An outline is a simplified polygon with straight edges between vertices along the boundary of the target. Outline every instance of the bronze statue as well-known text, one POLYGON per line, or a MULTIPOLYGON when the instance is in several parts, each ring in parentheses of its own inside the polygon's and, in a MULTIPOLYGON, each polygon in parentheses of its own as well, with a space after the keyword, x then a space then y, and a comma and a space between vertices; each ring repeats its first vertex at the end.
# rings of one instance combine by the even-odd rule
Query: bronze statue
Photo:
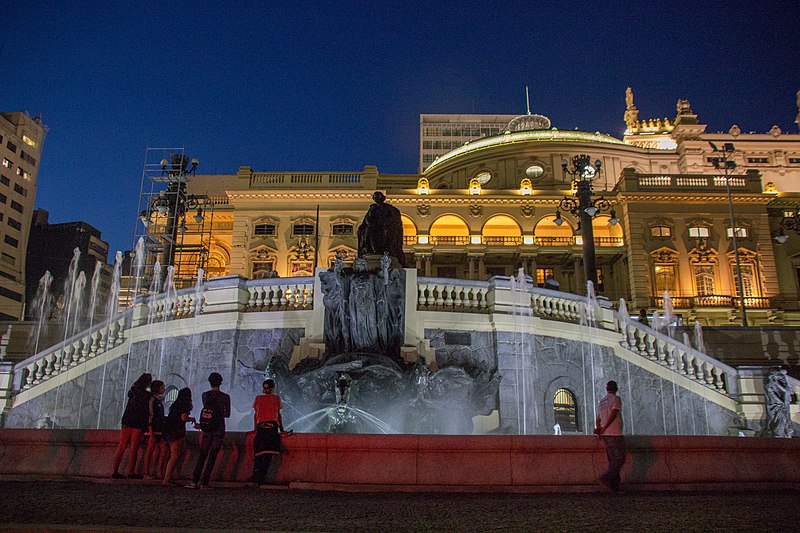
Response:
POLYGON ((385 202, 386 198, 382 192, 376 191, 372 197, 375 203, 371 205, 358 229, 358 256, 374 255, 381 256, 386 252, 397 260, 401 266, 405 268, 405 260, 403 250, 403 230, 400 212, 397 208, 385 202))

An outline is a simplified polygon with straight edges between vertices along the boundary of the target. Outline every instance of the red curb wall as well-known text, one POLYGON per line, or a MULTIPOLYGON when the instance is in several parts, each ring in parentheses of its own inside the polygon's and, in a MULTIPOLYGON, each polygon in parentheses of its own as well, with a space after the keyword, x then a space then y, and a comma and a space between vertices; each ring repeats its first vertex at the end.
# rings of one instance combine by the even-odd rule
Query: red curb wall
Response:
MULTIPOLYGON (((288 453, 282 456, 276 482, 286 484, 292 482, 329 484, 482 487, 568 486, 592 484, 608 465, 602 442, 593 436, 479 436, 297 434, 283 441, 288 453)), ((624 484, 669 485, 704 483, 738 485, 748 483, 800 483, 800 439, 774 439, 722 437, 662 436, 627 436, 628 456, 622 475, 624 484)), ((0 475, 29 475, 109 477, 120 432, 113 430, 62 430, 2 429, 0 433, 0 475)), ((251 433, 228 433, 211 480, 242 481, 250 476, 252 467, 251 433)), ((185 479, 191 475, 198 447, 198 432, 189 432, 187 450, 175 479, 185 479)), ((127 452, 121 470, 126 471, 127 452)))

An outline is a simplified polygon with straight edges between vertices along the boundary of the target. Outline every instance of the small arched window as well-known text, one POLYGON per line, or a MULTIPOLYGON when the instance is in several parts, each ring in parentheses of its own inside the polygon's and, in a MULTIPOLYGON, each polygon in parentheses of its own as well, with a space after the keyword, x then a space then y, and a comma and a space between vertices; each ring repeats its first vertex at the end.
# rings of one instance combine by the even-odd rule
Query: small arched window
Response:
POLYGON ((568 389, 562 388, 556 391, 553 402, 554 406, 554 418, 556 423, 560 425, 562 431, 569 432, 579 432, 577 406, 575 395, 568 389))

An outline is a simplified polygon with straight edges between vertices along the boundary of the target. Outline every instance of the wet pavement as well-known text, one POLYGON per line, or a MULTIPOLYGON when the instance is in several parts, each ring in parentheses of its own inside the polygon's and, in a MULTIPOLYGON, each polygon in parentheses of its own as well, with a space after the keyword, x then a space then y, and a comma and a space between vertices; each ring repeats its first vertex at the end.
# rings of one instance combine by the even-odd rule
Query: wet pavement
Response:
POLYGON ((342 532, 403 531, 732 531, 797 531, 800 523, 799 490, 722 492, 604 492, 519 494, 497 493, 361 493, 288 489, 284 487, 257 488, 248 486, 214 487, 208 490, 193 490, 177 486, 165 487, 153 482, 72 480, 50 481, 28 479, 23 481, 0 480, 0 530, 50 531, 197 531, 201 530, 342 532))

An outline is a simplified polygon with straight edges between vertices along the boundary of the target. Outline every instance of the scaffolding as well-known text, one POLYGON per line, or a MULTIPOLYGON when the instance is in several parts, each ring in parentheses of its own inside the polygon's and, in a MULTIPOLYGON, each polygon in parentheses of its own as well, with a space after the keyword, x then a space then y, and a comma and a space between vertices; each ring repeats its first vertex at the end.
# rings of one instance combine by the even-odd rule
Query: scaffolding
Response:
POLYGON ((197 281, 199 268, 206 269, 211 244, 214 204, 207 195, 188 194, 188 182, 195 173, 198 163, 197 159, 189 159, 182 148, 147 148, 142 174, 138 210, 138 218, 134 235, 134 245, 128 273, 129 278, 127 300, 131 301, 140 295, 149 293, 155 274, 155 263, 159 263, 160 286, 155 290, 162 291, 168 267, 173 265, 175 287, 179 289, 194 285, 197 281), (143 260, 135 257, 137 249, 145 254, 143 260), (137 246, 141 238, 143 245, 137 246))

